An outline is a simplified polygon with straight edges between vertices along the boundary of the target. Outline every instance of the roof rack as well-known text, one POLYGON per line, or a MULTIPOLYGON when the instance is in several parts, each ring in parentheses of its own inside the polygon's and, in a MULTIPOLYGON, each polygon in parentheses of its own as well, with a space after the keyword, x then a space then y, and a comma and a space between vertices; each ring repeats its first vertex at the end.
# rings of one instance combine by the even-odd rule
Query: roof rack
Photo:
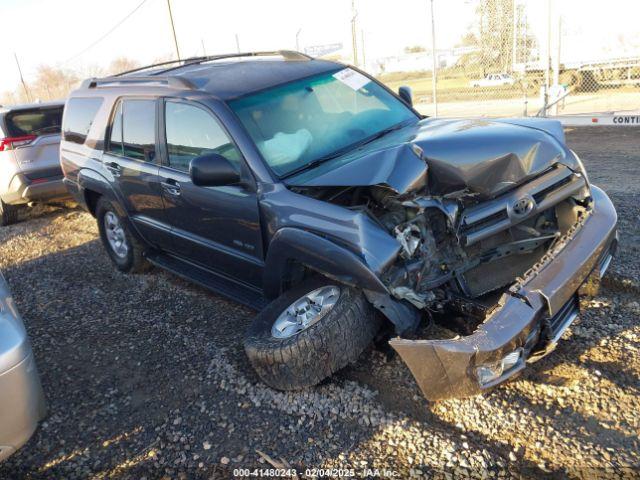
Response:
POLYGON ((147 76, 121 77, 113 76, 111 77, 86 79, 80 87, 88 89, 102 87, 129 86, 165 86, 181 90, 193 90, 197 88, 188 79, 181 77, 147 76))
POLYGON ((226 59, 250 57, 279 56, 288 61, 308 61, 314 58, 301 52, 286 50, 279 50, 277 51, 272 51, 250 52, 230 54, 224 54, 209 56, 194 57, 178 60, 173 60, 149 65, 126 71, 114 75, 114 77, 121 77, 153 68, 170 65, 174 66, 151 73, 150 76, 161 75, 167 72, 181 68, 186 66, 195 65, 211 61, 226 59))

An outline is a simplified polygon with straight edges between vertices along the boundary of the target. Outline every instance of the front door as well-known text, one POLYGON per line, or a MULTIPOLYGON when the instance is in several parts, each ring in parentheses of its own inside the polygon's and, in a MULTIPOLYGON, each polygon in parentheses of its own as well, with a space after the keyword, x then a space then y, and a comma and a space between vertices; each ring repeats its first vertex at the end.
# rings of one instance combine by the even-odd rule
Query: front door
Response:
POLYGON ((171 248, 171 234, 165 215, 161 192, 156 140, 157 122, 157 99, 126 98, 119 101, 113 114, 108 141, 102 161, 112 178, 122 202, 129 216, 142 236, 151 244, 163 249, 171 248))
POLYGON ((164 117, 164 156, 160 172, 162 191, 167 218, 172 228, 175 252, 182 257, 223 275, 253 286, 261 287, 263 257, 257 200, 255 190, 242 184, 217 187, 204 187, 193 185, 189 173, 189 165, 192 158, 209 153, 217 153, 226 157, 240 172, 244 161, 240 152, 226 131, 210 110, 199 104, 176 100, 165 100, 163 109, 164 117))

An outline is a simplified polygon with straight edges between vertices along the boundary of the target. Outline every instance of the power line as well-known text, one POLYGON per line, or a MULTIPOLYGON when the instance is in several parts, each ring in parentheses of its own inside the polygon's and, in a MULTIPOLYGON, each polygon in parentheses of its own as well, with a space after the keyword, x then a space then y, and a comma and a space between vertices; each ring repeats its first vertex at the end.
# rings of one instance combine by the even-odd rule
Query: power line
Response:
POLYGON ((145 4, 147 0, 143 0, 136 7, 104 34, 84 49, 64 62, 66 64, 72 61, 81 56, 103 40, 112 33, 129 18, 145 4))

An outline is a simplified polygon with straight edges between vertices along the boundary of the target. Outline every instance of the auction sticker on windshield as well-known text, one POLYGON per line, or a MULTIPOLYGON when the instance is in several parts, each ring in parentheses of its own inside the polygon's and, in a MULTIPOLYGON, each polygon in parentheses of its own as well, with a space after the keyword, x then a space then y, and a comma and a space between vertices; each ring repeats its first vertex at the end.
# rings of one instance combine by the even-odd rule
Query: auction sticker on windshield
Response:
POLYGON ((332 76, 351 88, 355 91, 358 90, 371 81, 370 79, 358 72, 349 68, 344 69, 339 71, 332 76))

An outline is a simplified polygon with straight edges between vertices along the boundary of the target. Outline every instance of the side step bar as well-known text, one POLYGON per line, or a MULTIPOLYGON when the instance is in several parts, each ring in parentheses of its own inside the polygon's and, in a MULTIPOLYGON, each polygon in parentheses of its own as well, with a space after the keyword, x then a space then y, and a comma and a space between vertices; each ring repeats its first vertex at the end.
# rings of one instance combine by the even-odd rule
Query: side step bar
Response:
POLYGON ((145 256, 151 263, 184 279, 199 285, 207 289, 244 305, 257 311, 262 310, 268 303, 259 289, 250 287, 182 259, 165 253, 152 252, 145 256))

